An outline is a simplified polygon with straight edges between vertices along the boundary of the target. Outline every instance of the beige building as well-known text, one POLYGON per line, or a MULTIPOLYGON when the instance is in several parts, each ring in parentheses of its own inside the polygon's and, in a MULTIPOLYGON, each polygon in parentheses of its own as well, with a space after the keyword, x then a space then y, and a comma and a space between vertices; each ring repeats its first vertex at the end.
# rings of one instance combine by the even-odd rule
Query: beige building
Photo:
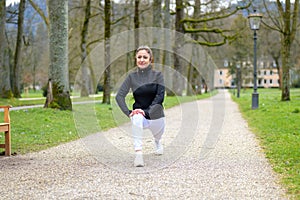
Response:
POLYGON ((214 76, 214 88, 231 88, 233 83, 233 79, 231 74, 230 76, 229 69, 227 68, 221 68, 216 70, 215 69, 214 76))
MULTIPOLYGON (((278 71, 276 67, 262 67, 265 65, 262 63, 258 63, 257 76, 257 87, 262 88, 278 88, 279 86, 279 78, 278 71)), ((214 87, 217 88, 229 88, 237 86, 235 82, 236 78, 236 73, 235 73, 231 75, 229 71, 231 69, 227 67, 223 67, 216 70, 215 69, 214 76, 214 87)), ((253 87, 253 66, 252 68, 250 67, 251 70, 247 70, 250 72, 246 72, 245 66, 244 68, 243 66, 242 73, 242 87, 253 87)))

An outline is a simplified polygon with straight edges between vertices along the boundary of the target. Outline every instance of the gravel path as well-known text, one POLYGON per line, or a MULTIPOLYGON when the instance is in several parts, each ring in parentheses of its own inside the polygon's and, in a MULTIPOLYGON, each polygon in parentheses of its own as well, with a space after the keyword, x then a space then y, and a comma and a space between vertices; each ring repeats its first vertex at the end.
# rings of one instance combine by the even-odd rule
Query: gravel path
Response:
POLYGON ((0 157, 0 191, 1 199, 138 199, 252 199, 287 199, 285 192, 278 183, 278 178, 271 168, 256 140, 238 111, 237 105, 233 103, 227 91, 220 91, 219 94, 209 99, 188 103, 166 110, 167 129, 163 139, 165 154, 159 157, 153 154, 153 141, 149 132, 145 132, 144 145, 144 153, 145 167, 141 168, 132 167, 134 158, 129 124, 100 133, 95 134, 73 142, 65 144, 40 152, 8 157, 0 157))

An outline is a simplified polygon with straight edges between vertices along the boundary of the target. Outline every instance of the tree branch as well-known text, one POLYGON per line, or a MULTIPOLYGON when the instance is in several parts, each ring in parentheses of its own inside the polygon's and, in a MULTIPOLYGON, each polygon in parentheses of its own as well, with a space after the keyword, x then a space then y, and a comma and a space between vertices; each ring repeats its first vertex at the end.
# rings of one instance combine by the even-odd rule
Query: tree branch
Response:
MULTIPOLYGON (((183 23, 191 22, 189 23, 200 23, 222 19, 226 18, 235 14, 240 10, 248 8, 251 5, 252 1, 250 1, 246 6, 236 7, 235 10, 227 14, 221 15, 215 17, 199 18, 201 19, 186 18, 181 21, 183 23)), ((204 16, 206 15, 201 15, 204 16)))
POLYGON ((262 20, 262 24, 266 26, 266 27, 271 29, 272 30, 278 31, 281 32, 281 28, 280 23, 277 19, 276 21, 277 17, 273 17, 269 10, 267 5, 266 4, 265 0, 263 0, 264 8, 266 9, 267 15, 272 22, 275 26, 275 27, 269 25, 262 20))
POLYGON ((297 30, 297 24, 299 12, 299 0, 295 0, 294 5, 293 16, 292 20, 293 20, 292 24, 291 37, 292 42, 295 38, 295 37, 297 30))
MULTIPOLYGON (((277 27, 279 29, 268 24, 266 22, 262 21, 262 24, 268 28, 272 30, 274 30, 279 32, 283 32, 281 31, 280 27, 277 27)), ((273 20, 272 20, 273 21, 273 20)), ((274 23, 274 22, 273 23, 274 23)))
POLYGON ((186 28, 184 29, 185 33, 195 33, 199 32, 210 33, 219 33, 230 32, 230 30, 225 30, 225 29, 223 30, 219 28, 210 28, 212 29, 206 28, 202 28, 196 29, 190 28, 186 28))
MULTIPOLYGON (((231 35, 233 36, 228 36, 224 34, 222 33, 224 32, 220 32, 221 36, 223 37, 223 41, 217 42, 209 42, 208 40, 204 41, 193 40, 189 41, 196 44, 198 44, 211 47, 221 46, 225 44, 226 44, 226 43, 228 40, 231 41, 235 39, 238 35, 239 34, 231 35)), ((202 38, 205 40, 203 37, 202 38)))
POLYGON ((30 4, 34 9, 41 17, 44 21, 47 27, 49 28, 49 18, 45 16, 44 12, 31 0, 28 0, 28 1, 30 4))
POLYGON ((222 42, 211 42, 199 41, 193 40, 190 42, 201 45, 206 46, 212 47, 221 46, 225 44, 226 44, 227 40, 226 37, 225 39, 224 37, 222 42))
POLYGON ((283 19, 285 15, 284 12, 283 6, 281 2, 279 1, 281 0, 276 0, 278 8, 278 10, 280 14, 282 17, 283 19))

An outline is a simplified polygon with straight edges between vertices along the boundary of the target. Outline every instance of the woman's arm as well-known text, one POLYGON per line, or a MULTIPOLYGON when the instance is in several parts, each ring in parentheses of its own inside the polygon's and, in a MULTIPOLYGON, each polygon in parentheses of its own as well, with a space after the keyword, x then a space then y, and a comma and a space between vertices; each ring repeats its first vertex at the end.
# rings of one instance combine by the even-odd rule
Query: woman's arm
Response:
POLYGON ((123 113, 127 116, 129 116, 131 112, 131 110, 129 110, 126 104, 125 99, 125 98, 128 93, 130 89, 130 77, 128 76, 122 84, 117 94, 115 100, 116 98, 116 101, 123 113))

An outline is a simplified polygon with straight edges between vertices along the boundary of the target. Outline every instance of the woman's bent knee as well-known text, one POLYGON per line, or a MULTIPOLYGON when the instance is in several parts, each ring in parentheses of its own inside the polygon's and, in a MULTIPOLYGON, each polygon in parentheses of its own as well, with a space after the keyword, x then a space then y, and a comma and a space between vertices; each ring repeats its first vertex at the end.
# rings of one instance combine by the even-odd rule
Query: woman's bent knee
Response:
POLYGON ((138 126, 142 126, 143 124, 144 116, 141 114, 136 114, 132 116, 131 119, 133 125, 138 126))

